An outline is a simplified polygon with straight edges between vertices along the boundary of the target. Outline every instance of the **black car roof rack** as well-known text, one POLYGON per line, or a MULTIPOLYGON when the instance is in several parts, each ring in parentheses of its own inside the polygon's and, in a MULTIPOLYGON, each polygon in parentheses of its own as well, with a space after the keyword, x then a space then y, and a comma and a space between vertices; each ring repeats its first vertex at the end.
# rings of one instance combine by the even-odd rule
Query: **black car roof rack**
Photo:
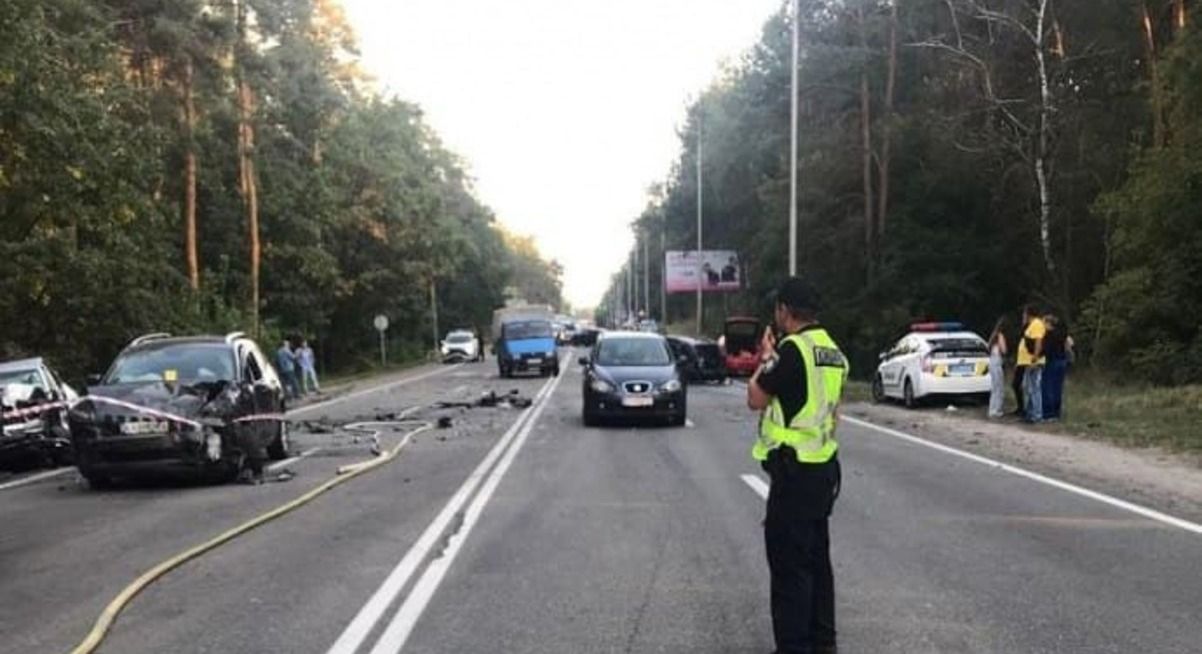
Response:
POLYGON ((170 333, 162 332, 155 333, 151 333, 142 335, 132 340, 127 346, 128 347, 138 346, 151 341, 163 339, 172 337, 170 333))
POLYGON ((229 332, 225 337, 225 342, 228 344, 232 344, 235 340, 246 337, 245 332, 239 331, 229 332))

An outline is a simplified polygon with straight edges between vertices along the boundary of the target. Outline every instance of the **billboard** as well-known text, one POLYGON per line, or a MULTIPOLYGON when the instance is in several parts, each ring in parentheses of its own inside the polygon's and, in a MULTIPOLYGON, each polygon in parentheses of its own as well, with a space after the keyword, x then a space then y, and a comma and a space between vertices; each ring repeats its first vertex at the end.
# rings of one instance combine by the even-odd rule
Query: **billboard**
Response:
POLYGON ((697 251, 666 251, 665 256, 665 288, 668 293, 696 292, 698 285, 698 268, 700 263, 700 277, 702 291, 738 291, 742 286, 742 269, 737 252, 730 250, 702 250, 699 261, 697 251))

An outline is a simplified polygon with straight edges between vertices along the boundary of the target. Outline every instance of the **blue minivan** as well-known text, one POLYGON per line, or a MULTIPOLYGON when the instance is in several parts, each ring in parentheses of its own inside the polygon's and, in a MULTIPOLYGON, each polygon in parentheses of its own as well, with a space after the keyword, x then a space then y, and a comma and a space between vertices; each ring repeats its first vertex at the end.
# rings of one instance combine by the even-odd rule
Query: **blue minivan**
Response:
POLYGON ((558 375, 560 370, 556 342, 551 321, 547 319, 537 318, 527 316, 501 321, 500 332, 494 347, 497 357, 500 376, 504 378, 511 377, 518 372, 537 371, 542 375, 558 375))

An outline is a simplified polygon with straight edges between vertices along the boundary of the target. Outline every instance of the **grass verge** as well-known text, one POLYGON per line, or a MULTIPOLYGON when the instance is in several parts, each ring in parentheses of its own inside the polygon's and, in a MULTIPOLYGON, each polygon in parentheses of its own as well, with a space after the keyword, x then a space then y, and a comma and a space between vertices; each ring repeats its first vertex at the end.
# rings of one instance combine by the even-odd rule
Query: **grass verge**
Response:
POLYGON ((1064 421, 1049 425, 1055 430, 1110 441, 1121 445, 1142 447, 1155 446, 1174 451, 1197 453, 1202 452, 1202 385, 1168 387, 1116 385, 1086 374, 1070 376, 1065 391, 1064 421))

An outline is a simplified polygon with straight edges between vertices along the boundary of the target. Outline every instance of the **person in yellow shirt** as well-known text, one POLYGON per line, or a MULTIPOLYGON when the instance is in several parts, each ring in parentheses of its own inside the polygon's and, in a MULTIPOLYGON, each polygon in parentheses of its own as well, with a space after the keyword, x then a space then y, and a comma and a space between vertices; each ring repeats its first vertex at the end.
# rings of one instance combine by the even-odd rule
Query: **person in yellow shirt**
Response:
POLYGON ((1030 304, 1023 308, 1023 320, 1024 330, 1018 346, 1017 355, 1017 367, 1023 370, 1022 385, 1023 395, 1021 404, 1026 422, 1038 423, 1042 421, 1042 374, 1045 361, 1043 342, 1047 332, 1047 327, 1036 308, 1030 304))

